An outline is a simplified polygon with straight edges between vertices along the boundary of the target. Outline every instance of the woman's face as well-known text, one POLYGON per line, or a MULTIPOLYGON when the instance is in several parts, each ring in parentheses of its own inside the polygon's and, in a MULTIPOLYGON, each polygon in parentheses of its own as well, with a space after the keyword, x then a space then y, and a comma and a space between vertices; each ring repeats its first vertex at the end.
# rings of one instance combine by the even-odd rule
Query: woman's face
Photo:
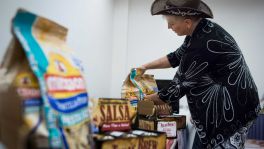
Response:
POLYGON ((173 31, 179 36, 189 35, 190 33, 191 22, 190 21, 192 20, 188 19, 183 18, 185 17, 177 16, 169 15, 165 15, 165 17, 167 21, 168 25, 168 29, 171 29, 173 31))

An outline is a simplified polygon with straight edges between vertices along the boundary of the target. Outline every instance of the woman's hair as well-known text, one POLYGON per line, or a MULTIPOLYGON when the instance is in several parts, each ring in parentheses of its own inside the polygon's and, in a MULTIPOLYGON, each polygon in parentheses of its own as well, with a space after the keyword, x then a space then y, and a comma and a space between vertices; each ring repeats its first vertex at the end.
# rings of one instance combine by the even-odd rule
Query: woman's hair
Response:
POLYGON ((199 20, 200 19, 202 19, 200 17, 196 16, 181 16, 185 19, 189 19, 195 22, 199 20))
MULTIPOLYGON (((184 16, 172 15, 170 15, 170 16, 181 17, 183 20, 188 19, 193 20, 191 21, 195 22, 201 19, 201 17, 197 16, 186 16, 188 15, 184 16)), ((162 17, 168 16, 169 15, 162 15, 162 17)))

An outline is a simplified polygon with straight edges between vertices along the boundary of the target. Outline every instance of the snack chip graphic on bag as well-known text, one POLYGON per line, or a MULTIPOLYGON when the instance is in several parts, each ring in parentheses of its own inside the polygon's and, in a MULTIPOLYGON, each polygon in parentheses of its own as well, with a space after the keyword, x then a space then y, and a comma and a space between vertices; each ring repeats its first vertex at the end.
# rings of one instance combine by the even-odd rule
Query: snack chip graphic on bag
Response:
POLYGON ((88 112, 88 106, 89 98, 82 72, 83 70, 78 59, 74 55, 72 51, 66 44, 67 29, 49 20, 23 10, 19 10, 13 20, 12 27, 14 38, 9 47, 3 61, 1 77, 6 78, 7 81, 0 83, 0 85, 5 85, 9 88, 0 91, 0 94, 9 95, 9 100, 5 99, 1 102, 6 102, 8 107, 16 109, 13 114, 7 117, 15 117, 12 120, 1 123, 2 130, 7 130, 1 133, 1 138, 8 148, 28 148, 28 145, 36 147, 59 148, 91 148, 92 144, 90 131, 90 116, 88 112), (23 126, 9 126, 5 123, 14 121, 23 126), (17 146, 12 146, 12 140, 16 142, 17 146), (11 130, 17 132, 12 135, 11 130), (21 107, 19 103, 23 103, 21 107))

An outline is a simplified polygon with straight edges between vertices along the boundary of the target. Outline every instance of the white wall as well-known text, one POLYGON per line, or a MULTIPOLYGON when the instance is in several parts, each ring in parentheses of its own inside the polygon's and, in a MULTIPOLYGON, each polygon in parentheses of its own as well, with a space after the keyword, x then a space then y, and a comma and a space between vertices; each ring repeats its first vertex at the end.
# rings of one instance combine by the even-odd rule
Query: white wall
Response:
MULTIPOLYGON (((223 27, 235 38, 243 52, 252 74, 258 87, 260 96, 264 95, 264 70, 262 64, 262 57, 264 53, 263 47, 264 39, 262 36, 264 32, 263 28, 264 24, 263 16, 264 12, 264 0, 223 0, 219 1, 215 0, 204 0, 211 8, 214 13, 215 19, 212 19, 223 27)), ((150 7, 153 0, 130 0, 128 9, 128 18, 119 18, 123 21, 127 21, 127 48, 118 48, 114 50, 124 53, 126 49, 126 61, 114 64, 113 70, 117 70, 121 66, 125 65, 126 75, 132 67, 136 67, 162 56, 174 50, 180 46, 184 38, 176 36, 177 35, 167 29, 166 21, 160 16, 150 16, 150 7)), ((150 71, 149 73, 155 74, 156 78, 171 79, 176 71, 174 68, 169 70, 164 70, 150 71)), ((120 79, 112 83, 112 96, 117 96, 117 90, 119 90, 122 83, 121 79, 120 79)), ((126 77, 122 72, 121 78, 126 77)), ((121 37, 116 36, 115 39, 119 39, 121 37)))
POLYGON ((114 97, 120 97, 121 95, 121 89, 122 83, 125 78, 127 74, 127 70, 126 72, 127 67, 126 63, 127 55, 127 46, 128 26, 128 14, 129 8, 128 10, 129 4, 129 0, 114 0, 114 15, 113 22, 114 20, 113 29, 113 36, 112 55, 112 59, 111 84, 111 88, 110 90, 111 92, 109 96, 114 97))
POLYGON ((77 55, 82 59, 86 72, 85 76, 90 94, 95 97, 108 97, 110 93, 111 65, 112 34, 113 14, 113 0, 25 0, 0 0, 0 34, 1 32, 0 41, 0 62, 8 44, 11 39, 10 25, 12 17, 15 15, 17 9, 21 7, 40 15, 55 21, 65 26, 69 29, 68 39, 68 43, 71 48, 75 50, 77 55))
MULTIPOLYGON (((147 62, 162 56, 174 50, 181 45, 183 41, 183 37, 179 37, 167 29, 166 21, 161 16, 150 16, 150 6, 153 0, 77 0, 73 1, 57 0, 44 0, 46 1, 30 0, 25 1, 17 0, 0 0, 0 21, 1 19, 0 30, 1 34, 0 39, 0 60, 11 38, 10 27, 10 22, 16 11, 20 7, 24 8, 53 20, 69 28, 68 43, 76 52, 83 61, 86 71, 85 76, 91 96, 96 97, 120 97, 121 86, 123 81, 131 68, 139 66, 147 62)), ((262 14, 264 14, 264 0, 223 0, 219 1, 213 0, 204 0, 213 10, 215 17, 213 21, 217 22, 234 36, 241 48, 254 78, 259 89, 260 97, 264 92, 264 79, 262 79, 264 72, 261 65, 263 52, 262 47, 264 30, 263 29, 264 23, 262 14)), ((148 71, 158 78, 163 79, 171 79, 176 71, 176 69, 171 69, 167 70, 162 70, 148 71)), ((182 105, 186 106, 186 103, 182 105)))

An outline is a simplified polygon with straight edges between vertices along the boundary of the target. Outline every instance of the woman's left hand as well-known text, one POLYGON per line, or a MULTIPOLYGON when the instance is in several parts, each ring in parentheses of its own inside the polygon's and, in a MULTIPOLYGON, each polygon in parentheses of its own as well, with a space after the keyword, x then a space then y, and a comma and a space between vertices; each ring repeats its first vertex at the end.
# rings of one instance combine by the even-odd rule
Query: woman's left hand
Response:
POLYGON ((153 93, 155 94, 147 95, 145 96, 144 100, 148 100, 153 101, 155 105, 159 105, 164 104, 166 103, 162 101, 159 97, 157 93, 153 93))

